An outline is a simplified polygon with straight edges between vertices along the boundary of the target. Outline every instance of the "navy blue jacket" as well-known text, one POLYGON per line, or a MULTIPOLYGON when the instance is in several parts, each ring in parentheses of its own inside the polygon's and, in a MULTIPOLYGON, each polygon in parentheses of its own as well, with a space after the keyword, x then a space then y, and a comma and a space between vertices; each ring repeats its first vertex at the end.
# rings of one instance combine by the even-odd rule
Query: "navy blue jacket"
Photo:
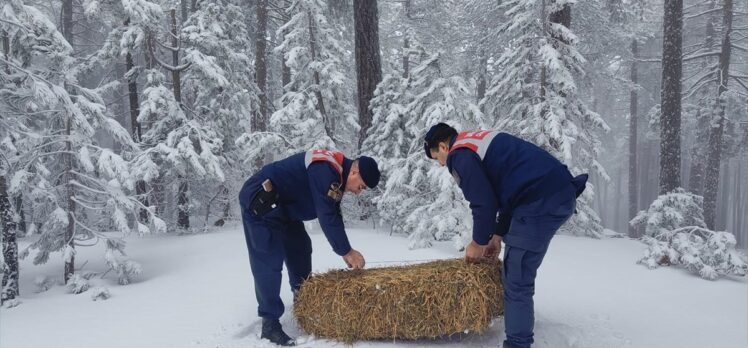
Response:
POLYGON ((343 256, 352 249, 346 234, 340 208, 340 203, 327 195, 332 183, 340 183, 340 189, 344 192, 347 177, 350 171, 352 160, 345 158, 343 164, 342 183, 340 174, 334 169, 330 163, 320 161, 314 162, 307 168, 304 162, 305 153, 299 153, 282 160, 270 163, 254 176, 272 180, 274 189, 278 192, 280 206, 286 218, 298 221, 307 221, 317 218, 325 235, 336 254, 343 256))
POLYGON ((506 133, 499 133, 492 140, 482 161, 477 153, 467 148, 456 148, 447 157, 447 167, 457 181, 465 197, 469 201, 473 217, 473 239, 477 244, 484 245, 496 234, 503 236, 508 232, 512 217, 512 212, 517 206, 557 192, 571 182, 572 178, 566 166, 546 151, 531 143, 506 133))

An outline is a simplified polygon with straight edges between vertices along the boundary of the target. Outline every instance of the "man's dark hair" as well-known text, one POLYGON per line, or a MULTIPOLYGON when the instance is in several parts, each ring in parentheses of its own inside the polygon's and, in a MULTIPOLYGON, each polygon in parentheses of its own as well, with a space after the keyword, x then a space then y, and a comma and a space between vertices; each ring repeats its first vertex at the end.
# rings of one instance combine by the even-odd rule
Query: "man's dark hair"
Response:
POLYGON ((451 138, 455 137, 458 133, 454 128, 445 123, 438 123, 430 128, 425 137, 424 136, 425 141, 424 146, 427 157, 431 158, 430 150, 434 150, 438 149, 438 144, 442 142, 449 142, 451 138))

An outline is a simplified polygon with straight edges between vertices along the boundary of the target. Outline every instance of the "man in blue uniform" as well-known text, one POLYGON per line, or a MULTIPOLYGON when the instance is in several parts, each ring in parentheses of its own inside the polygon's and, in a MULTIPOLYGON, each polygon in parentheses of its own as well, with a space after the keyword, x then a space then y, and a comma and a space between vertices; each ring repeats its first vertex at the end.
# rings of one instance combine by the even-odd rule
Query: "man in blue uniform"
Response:
POLYGON ((533 301, 535 277, 554 234, 575 212, 576 199, 584 190, 588 175, 572 176, 567 168, 549 153, 535 145, 506 133, 495 131, 480 131, 459 133, 447 124, 439 123, 431 128, 425 136, 424 150, 427 156, 438 161, 441 166, 446 166, 470 203, 473 219, 472 241, 466 248, 465 258, 472 263, 484 258, 499 257, 502 239, 506 245, 502 275, 505 303, 504 311, 506 339, 503 347, 520 348, 529 347, 533 342, 534 310, 533 301))
POLYGON ((280 345, 287 346, 296 344, 282 329, 279 319, 285 310, 280 297, 281 273, 283 264, 285 263, 291 287, 295 293, 310 274, 312 245, 302 221, 317 219, 334 252, 342 257, 349 268, 359 269, 365 266, 364 257, 350 245, 345 230, 340 209, 340 202, 345 191, 357 194, 368 188, 375 188, 379 181, 380 174, 376 161, 369 157, 363 156, 355 160, 347 159, 340 151, 310 150, 267 165, 246 181, 239 195, 245 234, 258 304, 258 314, 262 319, 262 337, 280 345))

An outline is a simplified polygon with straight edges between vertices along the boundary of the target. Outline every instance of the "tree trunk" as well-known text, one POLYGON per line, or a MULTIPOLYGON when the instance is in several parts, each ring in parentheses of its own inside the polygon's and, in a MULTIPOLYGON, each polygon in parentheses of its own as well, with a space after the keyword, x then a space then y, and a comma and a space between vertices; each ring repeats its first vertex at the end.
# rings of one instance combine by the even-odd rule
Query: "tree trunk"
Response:
POLYGON ((73 0, 62 0, 61 14, 62 20, 62 26, 61 30, 63 37, 67 40, 72 48, 74 43, 73 36, 73 0))
MULTIPOLYGON (((181 229, 188 230, 190 226, 189 215, 189 198, 188 194, 189 188, 189 184, 185 176, 181 174, 177 176, 178 182, 177 205, 178 214, 177 221, 177 226, 181 229)), ((176 102, 182 107, 181 88, 181 70, 177 69, 171 69, 173 85, 173 91, 176 102)), ((177 30, 176 13, 175 9, 170 9, 172 46, 173 48, 179 47, 179 38, 177 30)), ((179 51, 175 49, 172 52, 172 65, 175 67, 179 66, 179 51)))
POLYGON ((354 0, 355 51, 357 72, 358 89, 358 108, 360 131, 358 144, 359 149, 367 135, 372 123, 373 113, 368 107, 378 84, 382 79, 378 30, 378 9, 376 0, 354 0))
POLYGON ((230 206, 231 200, 229 196, 229 191, 226 186, 222 184, 219 188, 219 197, 222 197, 223 201, 222 217, 218 219, 218 220, 214 222, 214 226, 223 226, 226 220, 228 220, 230 216, 230 206))
POLYGON ((403 73, 402 77, 407 78, 409 74, 409 64, 410 48, 410 44, 408 35, 407 33, 404 37, 403 46, 403 55, 402 59, 403 73))
POLYGON ((661 135, 659 187, 659 194, 668 193, 681 186, 681 143, 680 139, 681 127, 681 89, 682 67, 682 37, 683 15, 683 0, 665 0, 664 5, 663 48, 662 71, 661 110, 661 135))
POLYGON ((741 181, 740 172, 740 161, 738 158, 735 162, 736 166, 735 165, 734 175, 732 176, 733 186, 731 191, 732 195, 731 204, 732 202, 732 208, 730 226, 728 226, 727 230, 732 231, 738 231, 738 215, 740 215, 740 209, 739 211, 740 201, 740 179, 741 181))
POLYGON ((620 165, 619 169, 617 182, 616 186, 615 201, 615 205, 614 226, 615 226, 614 230, 618 231, 622 230, 620 225, 621 209, 621 203, 622 199, 621 199, 623 192, 623 183, 624 167, 620 165))
POLYGON ((735 191, 739 193, 737 199, 738 199, 736 228, 734 229, 736 236, 738 239, 738 246, 745 249, 747 240, 746 237, 748 234, 748 228, 744 227, 746 215, 744 212, 748 209, 748 193, 743 191, 743 183, 747 179, 742 175, 743 169, 742 170, 743 162, 742 158, 738 163, 739 167, 738 174, 738 189, 735 191))
POLYGON ((18 253, 16 224, 13 218, 13 213, 7 190, 6 178, 4 175, 0 177, 0 221, 2 224, 2 251, 6 269, 4 270, 2 280, 2 286, 0 294, 0 305, 6 301, 14 299, 19 293, 18 279, 19 279, 18 253))
POLYGON ((266 131, 268 109, 267 86, 267 42, 266 37, 267 33, 268 15, 267 0, 258 0, 256 6, 257 25, 256 42, 256 51, 255 66, 256 82, 260 92, 259 96, 260 106, 259 112, 255 113, 252 122, 252 131, 266 131))
MULTIPOLYGON (((64 261, 64 270, 63 279, 66 284, 74 273, 75 257, 74 249, 75 221, 75 213, 76 205, 74 200, 75 192, 72 175, 73 166, 72 143, 70 139, 72 127, 72 116, 69 115, 65 121, 65 133, 66 137, 65 146, 66 152, 63 159, 64 163, 64 171, 63 180, 65 191, 67 207, 68 221, 64 238, 66 246, 71 248, 64 261)), ((73 0, 63 0, 62 9, 62 34, 68 42, 74 49, 73 30, 73 0)))
MULTIPOLYGON (((689 172, 688 190, 692 193, 698 195, 702 195, 703 182, 704 168, 704 164, 705 158, 703 158, 703 154, 704 150, 699 148, 705 144, 697 141, 692 152, 691 164, 689 172)), ((702 117, 704 116, 697 116, 697 119, 702 117)))
MULTIPOLYGON (((542 8, 542 13, 544 34, 548 34, 548 22, 555 23, 565 26, 566 28, 570 28, 571 18, 571 8, 569 4, 564 5, 561 10, 549 14, 548 21, 545 20, 546 6, 545 1, 543 1, 542 8)), ((540 93, 541 97, 545 98, 545 92, 547 88, 547 73, 545 63, 541 69, 541 89, 540 93)), ((551 36, 556 40, 568 44, 567 40, 554 32, 551 36)), ((554 43, 555 49, 560 49, 558 44, 554 43)), ((562 97, 565 97, 565 93, 559 92, 562 97)), ((557 0, 550 0, 555 2, 557 0)))
MULTIPOLYGON (((700 132, 697 131, 697 136, 692 150, 691 163, 689 174, 688 188, 691 193, 698 195, 703 195, 703 181, 706 151, 707 142, 699 136, 700 132)), ((716 32, 714 26, 714 15, 710 15, 706 22, 706 27, 705 32, 706 36, 705 41, 705 47, 706 51, 713 51, 716 32)), ((701 116, 701 108, 700 106, 696 117, 699 130, 704 130, 707 125, 704 125, 702 119, 709 116, 701 116)), ((713 57, 706 57, 701 63, 701 68, 705 70, 708 69, 713 57)), ((714 0, 710 1, 710 8, 714 9, 716 5, 714 0)))
MULTIPOLYGON (((331 120, 328 119, 322 95, 320 89, 320 76, 318 71, 314 71, 313 75, 315 86, 314 91, 317 102, 316 108, 320 113, 322 117, 326 133, 329 137, 333 138, 333 126, 331 120)), ((310 53, 312 62, 316 60, 316 45, 314 33, 314 27, 311 10, 307 13, 308 19, 310 41, 310 53)))
MULTIPOLYGON (((631 43, 632 59, 630 74, 630 78, 632 86, 630 93, 629 141, 629 154, 628 159, 629 163, 628 198, 628 221, 632 220, 638 212, 638 185, 637 150, 638 128, 638 66, 637 61, 639 58, 638 44, 635 38, 631 43)), ((629 237, 634 238, 640 237, 635 227, 627 223, 629 237)))
POLYGON ((188 6, 189 0, 180 0, 181 14, 181 20, 183 24, 187 19, 189 15, 188 8, 188 6))
POLYGON ((72 116, 68 116, 66 123, 66 135, 68 139, 65 142, 66 146, 65 163, 65 172, 63 181, 65 184, 65 189, 67 200, 67 204, 68 222, 65 235, 65 242, 72 250, 66 253, 64 272, 64 280, 66 284, 74 273, 75 257, 74 251, 75 219, 76 202, 74 201, 75 191, 73 184, 73 179, 72 175, 73 167, 72 143, 69 139, 71 136, 72 120, 72 116))
MULTIPOLYGON (((283 50, 281 57, 281 73, 283 92, 284 93, 288 91, 287 86, 291 81, 291 69, 286 65, 285 52, 283 50)), ((281 15, 283 19, 282 25, 285 25, 290 18, 287 14, 283 13, 281 15)), ((284 10, 289 8, 290 4, 287 0, 283 0, 282 7, 284 10)), ((288 33, 288 30, 283 30, 281 40, 283 40, 288 33)))
MULTIPOLYGON (((480 103, 485 96, 487 81, 488 72, 487 71, 487 55, 485 51, 481 48, 479 55, 480 55, 479 62, 480 65, 478 70, 476 102, 480 103)), ((480 105, 481 111, 484 111, 484 105, 480 105)))
MULTIPOLYGON (((138 120, 139 112, 139 97, 137 83, 137 76, 134 72, 134 61, 131 52, 128 51, 125 56, 126 70, 126 74, 128 89, 131 133, 133 140, 137 143, 141 143, 142 132, 141 125, 138 120)), ((136 183, 136 194, 141 203, 145 206, 149 205, 147 194, 146 182, 139 179, 136 183)), ((144 224, 148 224, 148 212, 144 209, 139 209, 138 221, 144 224)), ((129 18, 124 21, 124 26, 129 26, 130 20, 129 18)))
MULTIPOLYGON (((403 71, 403 78, 407 78, 409 75, 409 70, 410 46, 410 27, 404 31, 405 32, 403 44, 403 55, 402 59, 403 71)), ((405 0, 404 4, 403 4, 405 12, 406 18, 412 19, 411 0, 405 0)))
MULTIPOLYGON (((19 216, 19 220, 15 226, 17 233, 20 233, 22 237, 26 234, 27 230, 24 207, 23 206, 23 198, 20 192, 15 198, 15 211, 19 216)), ((3 51, 6 62, 10 62, 10 41, 6 31, 2 31, 2 43, 3 51)), ((11 74, 10 65, 6 63, 5 68, 7 74, 11 74)), ((0 210, 0 217, 3 217, 3 212, 0 210)), ((6 199, 10 199, 9 195, 6 199)), ((19 156, 19 153, 15 154, 19 156)))
MULTIPOLYGON (((181 89, 181 70, 177 69, 173 69, 171 70, 173 85, 173 91, 175 99, 180 106, 182 106, 181 89)), ((176 16, 176 12, 175 8, 170 10, 171 22, 171 27, 172 47, 179 47, 179 42, 177 28, 176 16)), ((172 50, 172 63, 174 67, 179 66, 179 50, 172 50)))
MULTIPOLYGON (((550 22, 560 24, 570 29, 571 17, 571 9, 570 5, 566 4, 561 10, 551 13, 549 17, 550 22)), ((566 41, 560 39, 562 38, 556 38, 560 40, 566 42, 566 41)))
POLYGON ((15 210, 19 217, 19 221, 17 223, 17 231, 22 237, 26 235, 27 231, 27 227, 26 218, 23 201, 23 197, 20 192, 15 198, 15 210))
POLYGON ((727 89, 731 55, 731 36, 733 17, 733 0, 724 0, 723 15, 723 28, 721 49, 717 74, 718 80, 717 102, 718 108, 718 116, 712 124, 710 129, 708 150, 704 192, 704 216, 707 226, 711 229, 715 229, 715 224, 717 192, 719 185, 719 172, 722 154, 723 137, 725 118, 725 106, 721 99, 723 94, 727 89))

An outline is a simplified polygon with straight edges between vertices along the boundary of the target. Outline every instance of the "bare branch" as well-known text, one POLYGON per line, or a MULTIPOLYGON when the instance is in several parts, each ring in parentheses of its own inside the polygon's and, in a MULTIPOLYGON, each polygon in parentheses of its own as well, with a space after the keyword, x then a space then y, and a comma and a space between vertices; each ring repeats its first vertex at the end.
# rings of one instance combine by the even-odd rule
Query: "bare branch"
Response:
POLYGON ((159 46, 165 49, 169 50, 173 52, 177 52, 181 50, 181 48, 179 45, 176 47, 174 47, 168 46, 164 44, 157 40, 154 40, 159 46))
POLYGON ((744 47, 739 45, 736 45, 734 42, 733 44, 732 42, 731 47, 736 48, 743 51, 748 52, 748 47, 744 47))
POLYGON ((719 51, 710 51, 712 52, 707 52, 700 54, 689 56, 684 56, 682 59, 683 62, 689 61, 706 57, 714 56, 718 56, 722 53, 719 51))
POLYGON ((182 71, 187 70, 191 66, 191 62, 187 63, 177 66, 173 66, 165 62, 158 58, 153 49, 152 38, 149 39, 148 49, 151 56, 159 65, 165 69, 173 72, 176 71, 182 71))
POLYGON ((710 10, 702 11, 702 12, 687 16, 684 16, 684 20, 695 18, 707 14, 714 12, 720 12, 724 9, 720 7, 717 8, 709 9, 710 10))
POLYGON ((745 83, 741 81, 741 78, 737 78, 733 79, 735 81, 740 85, 747 91, 748 91, 748 87, 745 83))

